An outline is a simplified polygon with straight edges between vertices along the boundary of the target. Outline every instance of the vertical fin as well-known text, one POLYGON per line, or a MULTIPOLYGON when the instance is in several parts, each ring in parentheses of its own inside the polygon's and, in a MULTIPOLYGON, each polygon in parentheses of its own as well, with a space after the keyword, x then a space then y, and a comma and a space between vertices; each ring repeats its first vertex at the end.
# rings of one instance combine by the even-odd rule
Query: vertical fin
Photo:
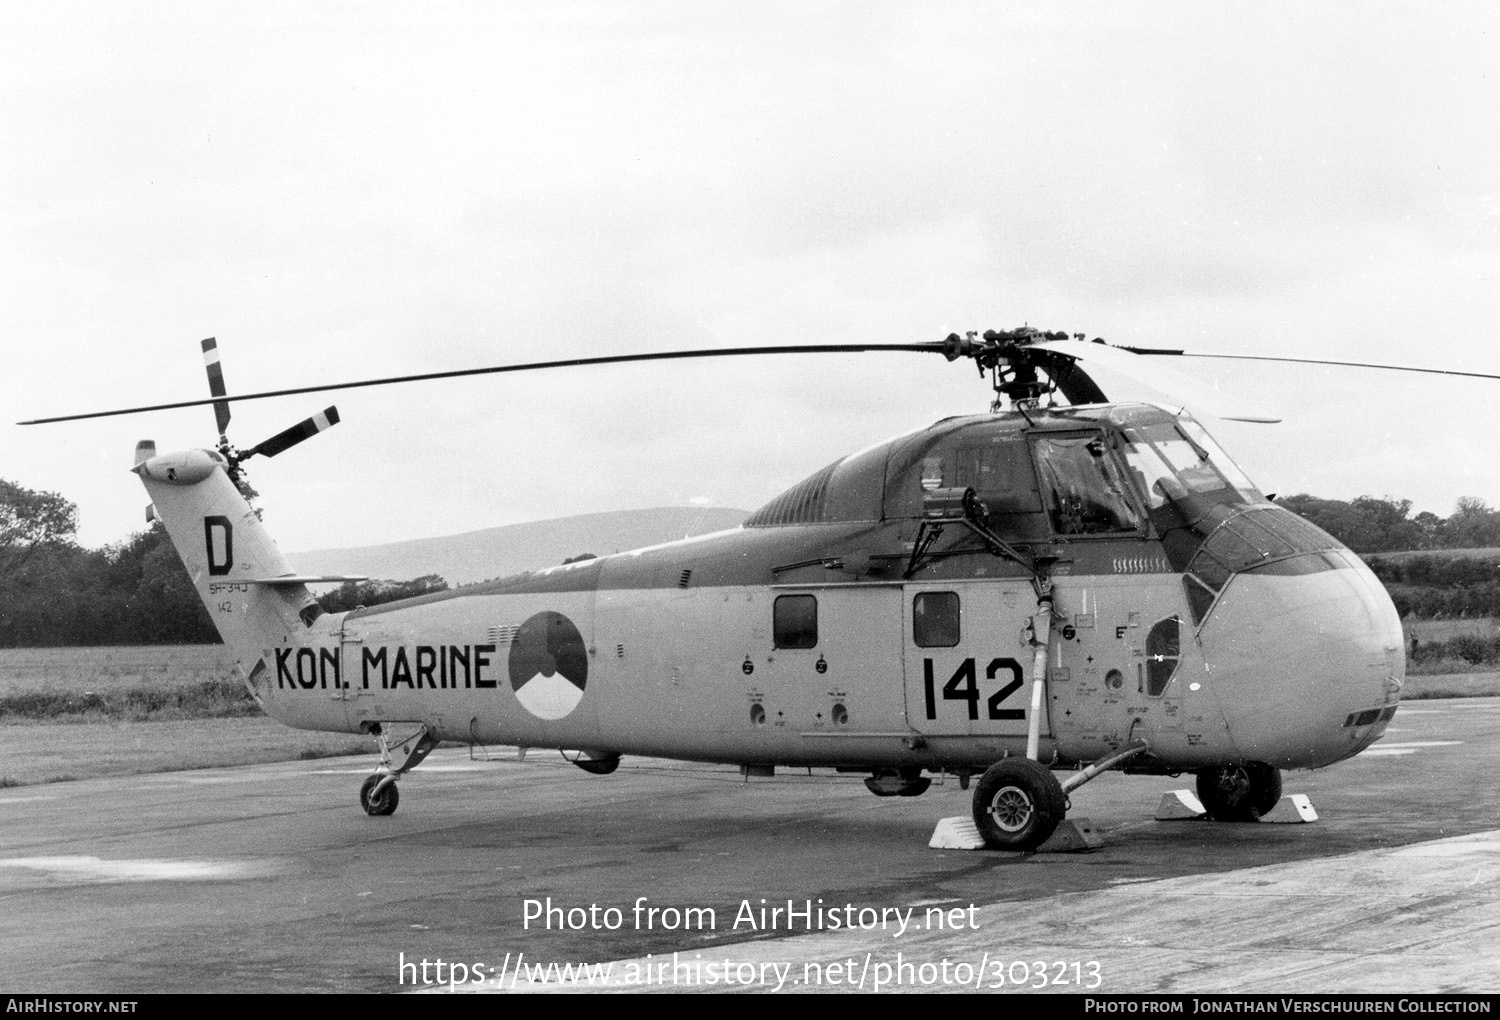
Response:
POLYGON ((304 584, 269 586, 247 583, 251 580, 293 575, 292 569, 255 513, 226 474, 221 459, 203 476, 179 469, 174 478, 165 468, 151 469, 166 459, 175 464, 183 458, 171 454, 139 464, 135 469, 147 489, 155 509, 222 639, 253 663, 262 647, 282 645, 292 635, 304 633, 318 612, 315 600, 304 584))

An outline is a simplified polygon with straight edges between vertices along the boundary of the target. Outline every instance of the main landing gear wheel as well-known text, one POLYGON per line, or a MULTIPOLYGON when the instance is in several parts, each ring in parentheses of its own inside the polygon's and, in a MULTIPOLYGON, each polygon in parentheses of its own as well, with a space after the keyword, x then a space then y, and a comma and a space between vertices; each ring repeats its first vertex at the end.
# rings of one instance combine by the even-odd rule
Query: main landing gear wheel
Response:
POLYGON ((366 813, 372 816, 387 816, 394 813, 399 803, 399 792, 395 781, 390 782, 376 794, 374 789, 384 777, 380 775, 371 775, 364 782, 360 790, 360 802, 366 813))
POLYGON ((1047 768, 1027 758, 1006 758, 997 762, 986 771, 976 784, 973 799, 973 817, 979 831, 991 849, 1033 851, 1046 842, 1066 814, 1067 800, 1059 782, 1047 768))
POLYGON ((376 721, 367 724, 367 731, 378 739, 380 750, 380 765, 376 772, 365 780, 360 791, 360 802, 367 814, 374 816, 393 815, 399 802, 399 794, 395 780, 421 763, 438 744, 438 739, 425 723, 420 725, 415 732, 401 740, 396 746, 400 754, 392 755, 390 736, 384 723, 376 721))
POLYGON ((1200 771, 1197 775, 1197 794, 1209 817, 1217 821, 1254 822, 1275 807, 1282 795, 1282 778, 1278 769, 1264 763, 1250 762, 1242 765, 1231 765, 1200 771))

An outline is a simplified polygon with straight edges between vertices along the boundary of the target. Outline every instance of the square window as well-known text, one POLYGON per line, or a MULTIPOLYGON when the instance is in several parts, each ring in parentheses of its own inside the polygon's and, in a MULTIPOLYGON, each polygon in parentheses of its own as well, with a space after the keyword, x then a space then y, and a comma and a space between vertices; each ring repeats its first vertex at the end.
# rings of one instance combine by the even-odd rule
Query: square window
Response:
POLYGON ((954 592, 927 592, 916 595, 913 602, 913 638, 918 647, 953 647, 959 644, 961 635, 960 626, 960 597, 954 592))
POLYGON ((773 605, 773 625, 774 647, 779 648, 814 648, 818 642, 816 597, 809 595, 786 595, 777 597, 773 605))

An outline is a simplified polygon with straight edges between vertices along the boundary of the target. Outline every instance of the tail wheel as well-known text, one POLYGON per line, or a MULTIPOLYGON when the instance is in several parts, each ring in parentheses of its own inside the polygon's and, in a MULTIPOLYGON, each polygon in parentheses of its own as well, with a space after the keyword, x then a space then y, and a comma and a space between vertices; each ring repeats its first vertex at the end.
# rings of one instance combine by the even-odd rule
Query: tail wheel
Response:
POLYGON ((1254 822, 1275 807, 1282 795, 1282 781, 1280 771, 1266 763, 1250 762, 1242 765, 1231 765, 1200 771, 1197 775, 1197 793, 1209 817, 1217 821, 1254 822))
POLYGON ((377 793, 373 792, 383 777, 379 775, 371 775, 364 782, 360 790, 360 802, 366 813, 373 816, 387 816, 394 813, 399 803, 399 793, 397 785, 393 780, 377 793))
POLYGON ((1032 851, 1040 847, 1051 835, 1066 814, 1066 795, 1049 769, 1034 761, 1023 758, 1007 758, 993 764, 977 782, 973 798, 973 818, 987 845, 993 849, 1032 851))

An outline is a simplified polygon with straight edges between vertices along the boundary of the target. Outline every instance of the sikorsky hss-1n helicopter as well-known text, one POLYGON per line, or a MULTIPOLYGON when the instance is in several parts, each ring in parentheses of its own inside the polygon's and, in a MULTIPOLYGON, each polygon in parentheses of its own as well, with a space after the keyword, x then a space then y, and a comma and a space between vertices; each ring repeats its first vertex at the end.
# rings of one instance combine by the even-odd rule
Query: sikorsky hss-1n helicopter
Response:
POLYGON ((748 776, 803 765, 864 774, 876 795, 919 796, 935 771, 974 777, 973 818, 990 847, 1037 849, 1065 816, 1069 793, 1109 768, 1148 774, 1193 773, 1210 818, 1252 821, 1280 799, 1280 770, 1323 767, 1361 752, 1381 735, 1397 709, 1406 669, 1401 628, 1389 596, 1361 560, 1330 536, 1263 496, 1190 414, 1160 405, 1109 403, 1087 366, 1138 374, 1148 355, 1183 353, 1117 347, 1026 327, 923 344, 785 347, 675 352, 494 367, 229 397, 212 340, 204 342, 212 397, 159 407, 213 403, 221 437, 217 448, 158 454, 151 441, 138 445, 134 467, 257 703, 291 727, 371 734, 380 741, 381 765, 361 786, 360 803, 373 816, 396 810, 399 779, 441 741, 561 749, 585 771, 605 775, 627 754, 739 765, 748 776), (663 358, 859 350, 921 351, 974 360, 997 391, 990 413, 953 417, 842 458, 772 499, 736 529, 347 613, 323 614, 307 585, 341 578, 299 575, 284 558, 237 486, 246 457, 277 454, 339 420, 330 409, 246 451, 228 442, 229 401, 429 378, 663 358))

